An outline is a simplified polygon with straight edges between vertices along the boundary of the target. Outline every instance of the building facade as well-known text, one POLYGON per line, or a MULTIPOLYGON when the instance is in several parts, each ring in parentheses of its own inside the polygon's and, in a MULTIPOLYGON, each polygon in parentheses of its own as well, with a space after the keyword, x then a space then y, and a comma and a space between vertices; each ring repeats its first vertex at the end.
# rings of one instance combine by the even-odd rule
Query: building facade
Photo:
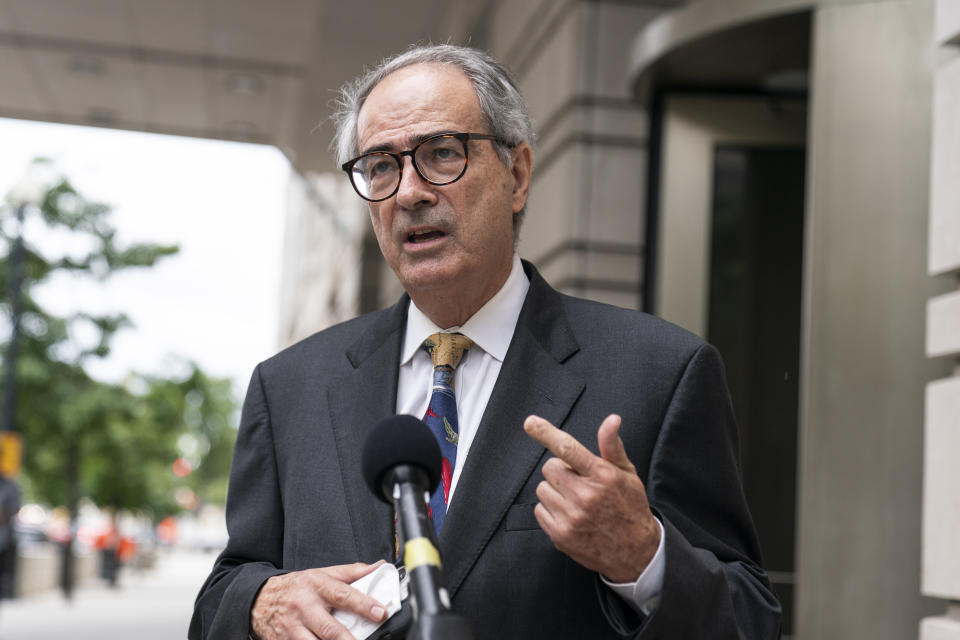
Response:
MULTIPOLYGON (((956 2, 915 0, 842 1, 706 0, 699 2, 497 2, 475 18, 473 40, 510 65, 520 82, 538 133, 534 179, 520 250, 561 291, 659 314, 717 343, 724 355, 741 431, 744 479, 764 548, 765 562, 785 607, 785 636, 800 638, 959 638, 960 470, 960 387, 954 370, 960 341, 956 276, 960 261, 960 221, 956 2)), ((359 310, 392 304, 401 291, 388 270, 372 268, 378 250, 368 234, 357 252, 367 256, 365 273, 376 278, 359 310)))
POLYGON ((537 131, 534 177, 519 250, 561 291, 659 314, 715 342, 723 353, 741 432, 744 481, 775 587, 786 608, 785 635, 806 640, 960 640, 960 122, 960 1, 946 0, 412 0, 401 5, 370 0, 285 0, 266 6, 253 0, 185 2, 176 16, 145 2, 103 12, 114 0, 64 0, 42 4, 0 2, 0 81, 19 90, 0 94, 0 115, 263 142, 283 149, 292 163, 279 347, 343 319, 393 303, 401 289, 380 258, 364 209, 325 151, 332 130, 325 122, 332 89, 373 61, 415 42, 450 41, 486 48, 515 71, 537 131), (138 31, 119 21, 125 14, 154 29, 138 31), (178 102, 150 98, 177 93, 178 102))

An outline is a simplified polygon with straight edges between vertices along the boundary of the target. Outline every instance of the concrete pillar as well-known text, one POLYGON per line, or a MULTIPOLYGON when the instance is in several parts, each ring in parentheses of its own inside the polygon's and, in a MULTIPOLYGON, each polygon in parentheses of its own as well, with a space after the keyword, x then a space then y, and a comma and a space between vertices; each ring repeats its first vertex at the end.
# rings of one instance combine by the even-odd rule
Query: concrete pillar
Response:
POLYGON ((924 358, 923 342, 926 301, 943 287, 926 276, 932 85, 931 58, 933 0, 888 0, 824 5, 814 11, 808 163, 808 199, 800 435, 798 570, 796 637, 804 639, 898 639, 915 636, 919 620, 931 611, 942 611, 942 604, 920 597, 920 498, 923 473, 923 414, 925 382, 944 376, 947 366, 924 358))
MULTIPOLYGON (((934 70, 934 91, 928 270, 930 274, 949 283, 952 290, 930 299, 927 308, 927 356, 957 365, 960 355, 960 223, 960 103, 960 4, 954 0, 937 0, 934 29, 938 61, 934 70)), ((951 600, 944 615, 923 619, 920 629, 920 640, 960 640, 960 463, 960 366, 951 375, 929 383, 926 390, 925 453, 923 517, 922 593, 951 600)))
POLYGON ((521 255, 535 262, 554 286, 566 292, 633 308, 641 304, 647 117, 629 93, 627 68, 629 44, 639 29, 663 11, 662 2, 633 3, 593 1, 541 2, 497 2, 487 28, 490 50, 513 70, 528 102, 539 138, 535 151, 534 179, 520 246, 521 255))

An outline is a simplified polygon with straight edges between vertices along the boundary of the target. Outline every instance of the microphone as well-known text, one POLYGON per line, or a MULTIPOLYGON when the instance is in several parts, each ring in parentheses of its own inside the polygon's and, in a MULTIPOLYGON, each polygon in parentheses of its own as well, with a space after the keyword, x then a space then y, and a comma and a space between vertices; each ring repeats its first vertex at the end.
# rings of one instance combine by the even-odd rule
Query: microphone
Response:
POLYGON ((427 510, 430 493, 437 487, 441 477, 442 454, 433 434, 423 422, 410 415, 397 415, 380 421, 367 436, 362 455, 362 471, 369 488, 379 499, 393 504, 398 518, 398 534, 403 553, 403 561, 410 580, 414 623, 409 636, 410 640, 472 640, 473 636, 466 620, 451 612, 449 595, 443 585, 440 555, 436 544, 435 529, 427 510))

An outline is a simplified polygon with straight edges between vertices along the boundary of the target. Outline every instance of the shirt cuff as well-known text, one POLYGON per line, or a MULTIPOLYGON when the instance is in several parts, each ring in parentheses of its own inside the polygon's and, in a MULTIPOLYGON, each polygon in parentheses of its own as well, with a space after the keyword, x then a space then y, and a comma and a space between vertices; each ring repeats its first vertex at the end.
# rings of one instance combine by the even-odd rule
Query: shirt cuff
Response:
POLYGON ((663 585, 665 565, 664 549, 665 530, 659 519, 654 516, 660 529, 660 539, 658 547, 652 559, 636 581, 627 583, 613 583, 601 574, 600 577, 603 583, 629 604, 636 611, 644 615, 649 615, 655 610, 659 603, 663 585))

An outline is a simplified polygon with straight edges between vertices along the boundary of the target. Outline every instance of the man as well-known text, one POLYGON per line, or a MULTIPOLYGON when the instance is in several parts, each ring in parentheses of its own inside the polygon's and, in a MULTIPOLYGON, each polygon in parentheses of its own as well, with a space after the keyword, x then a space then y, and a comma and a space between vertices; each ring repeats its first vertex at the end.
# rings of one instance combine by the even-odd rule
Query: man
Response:
POLYGON ((235 452, 227 514, 230 540, 198 598, 190 638, 350 638, 330 612, 343 609, 377 622, 386 616, 379 603, 348 585, 394 555, 393 514, 365 488, 358 463, 366 432, 379 420, 395 413, 433 416, 432 374, 445 368, 457 401, 447 439, 455 444, 436 506, 444 576, 454 611, 469 618, 477 638, 775 638, 779 628, 779 606, 759 565, 758 547, 739 481, 736 434, 718 355, 700 339, 653 317, 561 295, 515 255, 516 236, 530 186, 533 132, 523 102, 506 72, 485 53, 446 45, 414 49, 379 66, 343 91, 337 149, 359 195, 366 198, 381 251, 408 293, 395 307, 327 329, 259 365, 251 380, 235 452), (453 333, 468 346, 460 365, 438 365, 428 356, 453 333))

